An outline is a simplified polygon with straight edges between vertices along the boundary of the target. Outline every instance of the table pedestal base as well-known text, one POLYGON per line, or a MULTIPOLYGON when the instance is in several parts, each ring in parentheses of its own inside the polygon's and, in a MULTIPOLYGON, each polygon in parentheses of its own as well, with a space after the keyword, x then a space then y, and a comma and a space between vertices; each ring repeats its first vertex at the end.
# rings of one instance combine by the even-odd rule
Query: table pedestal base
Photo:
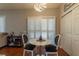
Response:
POLYGON ((43 46, 37 46, 35 49, 34 53, 37 55, 41 56, 45 56, 45 47, 43 46))

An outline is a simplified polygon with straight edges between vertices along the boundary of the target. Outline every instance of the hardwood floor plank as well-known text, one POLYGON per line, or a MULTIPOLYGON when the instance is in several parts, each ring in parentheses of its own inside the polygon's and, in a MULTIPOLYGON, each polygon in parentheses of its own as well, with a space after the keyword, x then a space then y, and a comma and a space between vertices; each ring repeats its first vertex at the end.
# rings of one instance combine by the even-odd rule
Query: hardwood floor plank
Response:
MULTIPOLYGON (((0 55, 13 56, 23 56, 23 48, 10 47, 3 47, 5 48, 0 48, 0 55)), ((64 50, 59 48, 58 51, 59 56, 68 56, 68 55, 64 50)), ((26 55, 27 56, 31 55, 27 52, 26 55)))
POLYGON ((4 48, 0 49, 0 54, 3 54, 7 56, 22 56, 23 52, 23 48, 11 48, 13 47, 9 48, 5 47, 7 48, 4 48))

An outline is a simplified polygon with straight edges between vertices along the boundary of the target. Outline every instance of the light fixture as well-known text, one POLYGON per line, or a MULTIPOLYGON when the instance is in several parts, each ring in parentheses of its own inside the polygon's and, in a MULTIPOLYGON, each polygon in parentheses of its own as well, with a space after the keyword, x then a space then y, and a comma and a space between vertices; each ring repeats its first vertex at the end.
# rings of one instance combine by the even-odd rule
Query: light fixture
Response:
POLYGON ((42 12, 46 7, 47 9, 46 3, 35 3, 34 5, 34 9, 39 12, 42 12))

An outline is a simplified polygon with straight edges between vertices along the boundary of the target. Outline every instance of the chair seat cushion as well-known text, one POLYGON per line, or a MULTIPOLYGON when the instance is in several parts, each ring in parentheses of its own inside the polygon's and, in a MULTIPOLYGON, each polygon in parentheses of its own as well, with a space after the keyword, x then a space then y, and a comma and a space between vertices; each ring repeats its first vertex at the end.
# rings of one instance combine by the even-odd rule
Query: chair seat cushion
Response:
POLYGON ((36 46, 31 44, 27 44, 25 47, 25 49, 29 50, 33 50, 36 46))
POLYGON ((47 45, 45 46, 46 52, 56 52, 57 50, 56 51, 56 46, 52 45, 47 45))

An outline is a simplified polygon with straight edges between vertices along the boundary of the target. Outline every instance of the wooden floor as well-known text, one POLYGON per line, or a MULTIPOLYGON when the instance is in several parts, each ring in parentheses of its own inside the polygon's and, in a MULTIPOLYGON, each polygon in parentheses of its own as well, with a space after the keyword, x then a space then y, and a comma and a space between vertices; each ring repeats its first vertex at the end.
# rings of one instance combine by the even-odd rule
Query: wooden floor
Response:
POLYGON ((23 52, 23 48, 17 48, 11 47, 7 48, 9 47, 3 47, 5 48, 0 48, 0 54, 8 56, 22 56, 23 52))
MULTIPOLYGON (((11 47, 3 47, 5 48, 0 48, 0 55, 13 56, 22 56, 23 54, 23 48, 11 47)), ((61 49, 58 50, 59 56, 68 56, 68 54, 61 49)))
POLYGON ((68 56, 70 55, 61 48, 59 48, 58 51, 58 55, 61 56, 68 56))

